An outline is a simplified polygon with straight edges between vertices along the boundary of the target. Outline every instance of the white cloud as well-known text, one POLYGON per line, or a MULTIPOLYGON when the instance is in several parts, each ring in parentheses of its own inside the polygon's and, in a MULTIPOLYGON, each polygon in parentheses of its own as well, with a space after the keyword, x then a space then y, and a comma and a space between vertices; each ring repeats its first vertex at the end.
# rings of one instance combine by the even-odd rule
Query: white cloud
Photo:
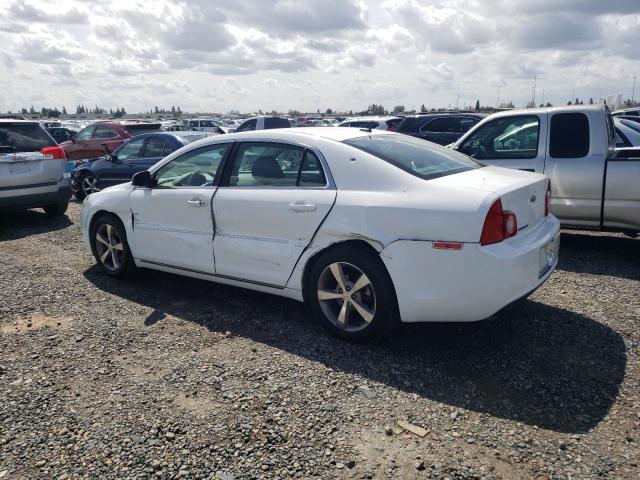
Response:
POLYGON ((146 111, 156 105, 180 105, 183 110, 251 111, 259 108, 360 110, 372 103, 383 103, 388 109, 399 103, 409 108, 454 105, 459 89, 466 102, 494 104, 499 87, 501 98, 520 105, 530 98, 534 75, 551 103, 565 103, 571 95, 586 98, 621 92, 630 97, 632 77, 640 72, 640 50, 637 46, 640 27, 640 4, 639 0, 437 0, 299 0, 153 0, 113 0, 89 5, 85 0, 5 0, 0 15, 0 67, 13 73, 1 77, 2 93, 0 111, 24 106, 97 104, 108 107, 125 106, 128 111, 146 111))

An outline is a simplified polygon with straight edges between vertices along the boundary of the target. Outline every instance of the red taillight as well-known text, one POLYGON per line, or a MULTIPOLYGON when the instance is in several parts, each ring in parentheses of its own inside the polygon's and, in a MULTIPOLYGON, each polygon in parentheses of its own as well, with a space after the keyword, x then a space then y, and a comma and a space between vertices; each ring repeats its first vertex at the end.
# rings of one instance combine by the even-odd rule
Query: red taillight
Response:
POLYGON ((40 151, 46 158, 51 159, 67 159, 65 152, 63 148, 58 146, 53 147, 43 147, 40 151))
POLYGON ((512 212, 502 210, 502 203, 499 198, 491 206, 485 220, 480 240, 481 245, 486 245, 498 243, 517 234, 517 220, 516 215, 512 212))
POLYGON ((549 208, 550 204, 551 192, 551 182, 549 179, 547 189, 545 196, 545 216, 548 216, 550 211, 549 208))

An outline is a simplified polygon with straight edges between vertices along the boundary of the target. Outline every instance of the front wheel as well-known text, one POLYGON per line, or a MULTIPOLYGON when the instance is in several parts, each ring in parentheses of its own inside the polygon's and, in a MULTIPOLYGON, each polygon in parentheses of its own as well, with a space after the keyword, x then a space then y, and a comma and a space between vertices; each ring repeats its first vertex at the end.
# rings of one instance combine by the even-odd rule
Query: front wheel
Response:
POLYGON ((105 273, 114 277, 122 277, 127 275, 135 270, 135 264, 128 245, 125 228, 121 221, 116 217, 112 215, 102 215, 95 221, 90 235, 92 251, 97 262, 105 273))
POLYGON ((323 326, 336 336, 351 341, 365 341, 382 335, 396 325, 398 321, 397 306, 393 284, 380 258, 367 250, 355 247, 345 246, 329 251, 321 256, 311 269, 307 290, 307 298, 323 326))
POLYGON ((74 195, 77 200, 81 201, 88 196, 93 193, 100 191, 97 178, 91 174, 85 174, 74 177, 73 186, 73 191, 74 195))

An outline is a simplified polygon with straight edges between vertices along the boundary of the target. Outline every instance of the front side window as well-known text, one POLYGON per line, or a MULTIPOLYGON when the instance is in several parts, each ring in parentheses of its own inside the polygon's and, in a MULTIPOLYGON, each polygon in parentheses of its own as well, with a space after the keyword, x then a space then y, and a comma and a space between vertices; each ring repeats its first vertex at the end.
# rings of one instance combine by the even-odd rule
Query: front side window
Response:
POLYGON ((474 132, 459 146, 458 151, 480 160, 485 159, 528 159, 537 157, 540 122, 539 117, 534 115, 519 116, 498 118, 483 125, 474 132))
POLYGON ((366 152, 418 177, 426 180, 466 171, 481 167, 481 165, 468 157, 452 150, 409 136, 399 135, 372 135, 348 139, 344 143, 366 152))
POLYGON ((116 132, 110 127, 106 125, 97 125, 93 134, 93 138, 99 139, 104 138, 113 138, 118 136, 116 132))
POLYGON ((204 128, 211 128, 215 126, 213 122, 208 120, 202 120, 204 121, 200 121, 200 126, 204 128))
POLYGON ((128 142, 123 145, 117 152, 118 160, 124 160, 128 159, 141 158, 145 139, 142 139, 135 139, 128 142))
POLYGON ((223 158, 229 148, 230 144, 216 144, 189 151, 177 157, 156 171, 154 176, 158 187, 167 188, 194 187, 212 187, 223 158))
POLYGON ((148 139, 145 149, 144 157, 149 158, 162 157, 165 147, 165 139, 158 137, 153 137, 148 139))
POLYGON ((326 182, 319 159, 314 153, 299 146, 277 143, 259 143, 245 143, 240 146, 233 163, 229 185, 236 187, 317 187, 324 186, 326 182))
POLYGON ((587 116, 583 113, 561 113, 552 115, 550 125, 549 155, 554 158, 581 158, 587 155, 589 151, 589 122, 587 116))
POLYGON ((237 131, 239 132, 255 130, 256 128, 257 120, 255 119, 251 119, 246 121, 238 127, 237 131))
POLYGON ((95 125, 91 125, 81 130, 76 136, 76 140, 87 140, 91 138, 93 133, 95 129, 95 125))

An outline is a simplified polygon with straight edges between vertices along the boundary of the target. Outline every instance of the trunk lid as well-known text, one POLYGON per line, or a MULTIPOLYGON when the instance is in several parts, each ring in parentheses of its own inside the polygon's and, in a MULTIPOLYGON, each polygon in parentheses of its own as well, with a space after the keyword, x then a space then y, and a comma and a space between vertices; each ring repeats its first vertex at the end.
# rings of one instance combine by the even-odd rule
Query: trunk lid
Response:
POLYGON ((541 174, 526 172, 498 167, 490 166, 483 168, 477 169, 433 180, 439 183, 448 183, 452 187, 462 188, 493 193, 501 198, 503 210, 513 212, 516 216, 519 232, 533 227, 543 220, 545 216, 545 198, 548 181, 547 177, 541 174))
POLYGON ((56 182, 61 179, 66 168, 66 160, 45 158, 43 154, 39 152, 20 152, 16 153, 0 153, 0 188, 30 186, 47 183, 56 182))

